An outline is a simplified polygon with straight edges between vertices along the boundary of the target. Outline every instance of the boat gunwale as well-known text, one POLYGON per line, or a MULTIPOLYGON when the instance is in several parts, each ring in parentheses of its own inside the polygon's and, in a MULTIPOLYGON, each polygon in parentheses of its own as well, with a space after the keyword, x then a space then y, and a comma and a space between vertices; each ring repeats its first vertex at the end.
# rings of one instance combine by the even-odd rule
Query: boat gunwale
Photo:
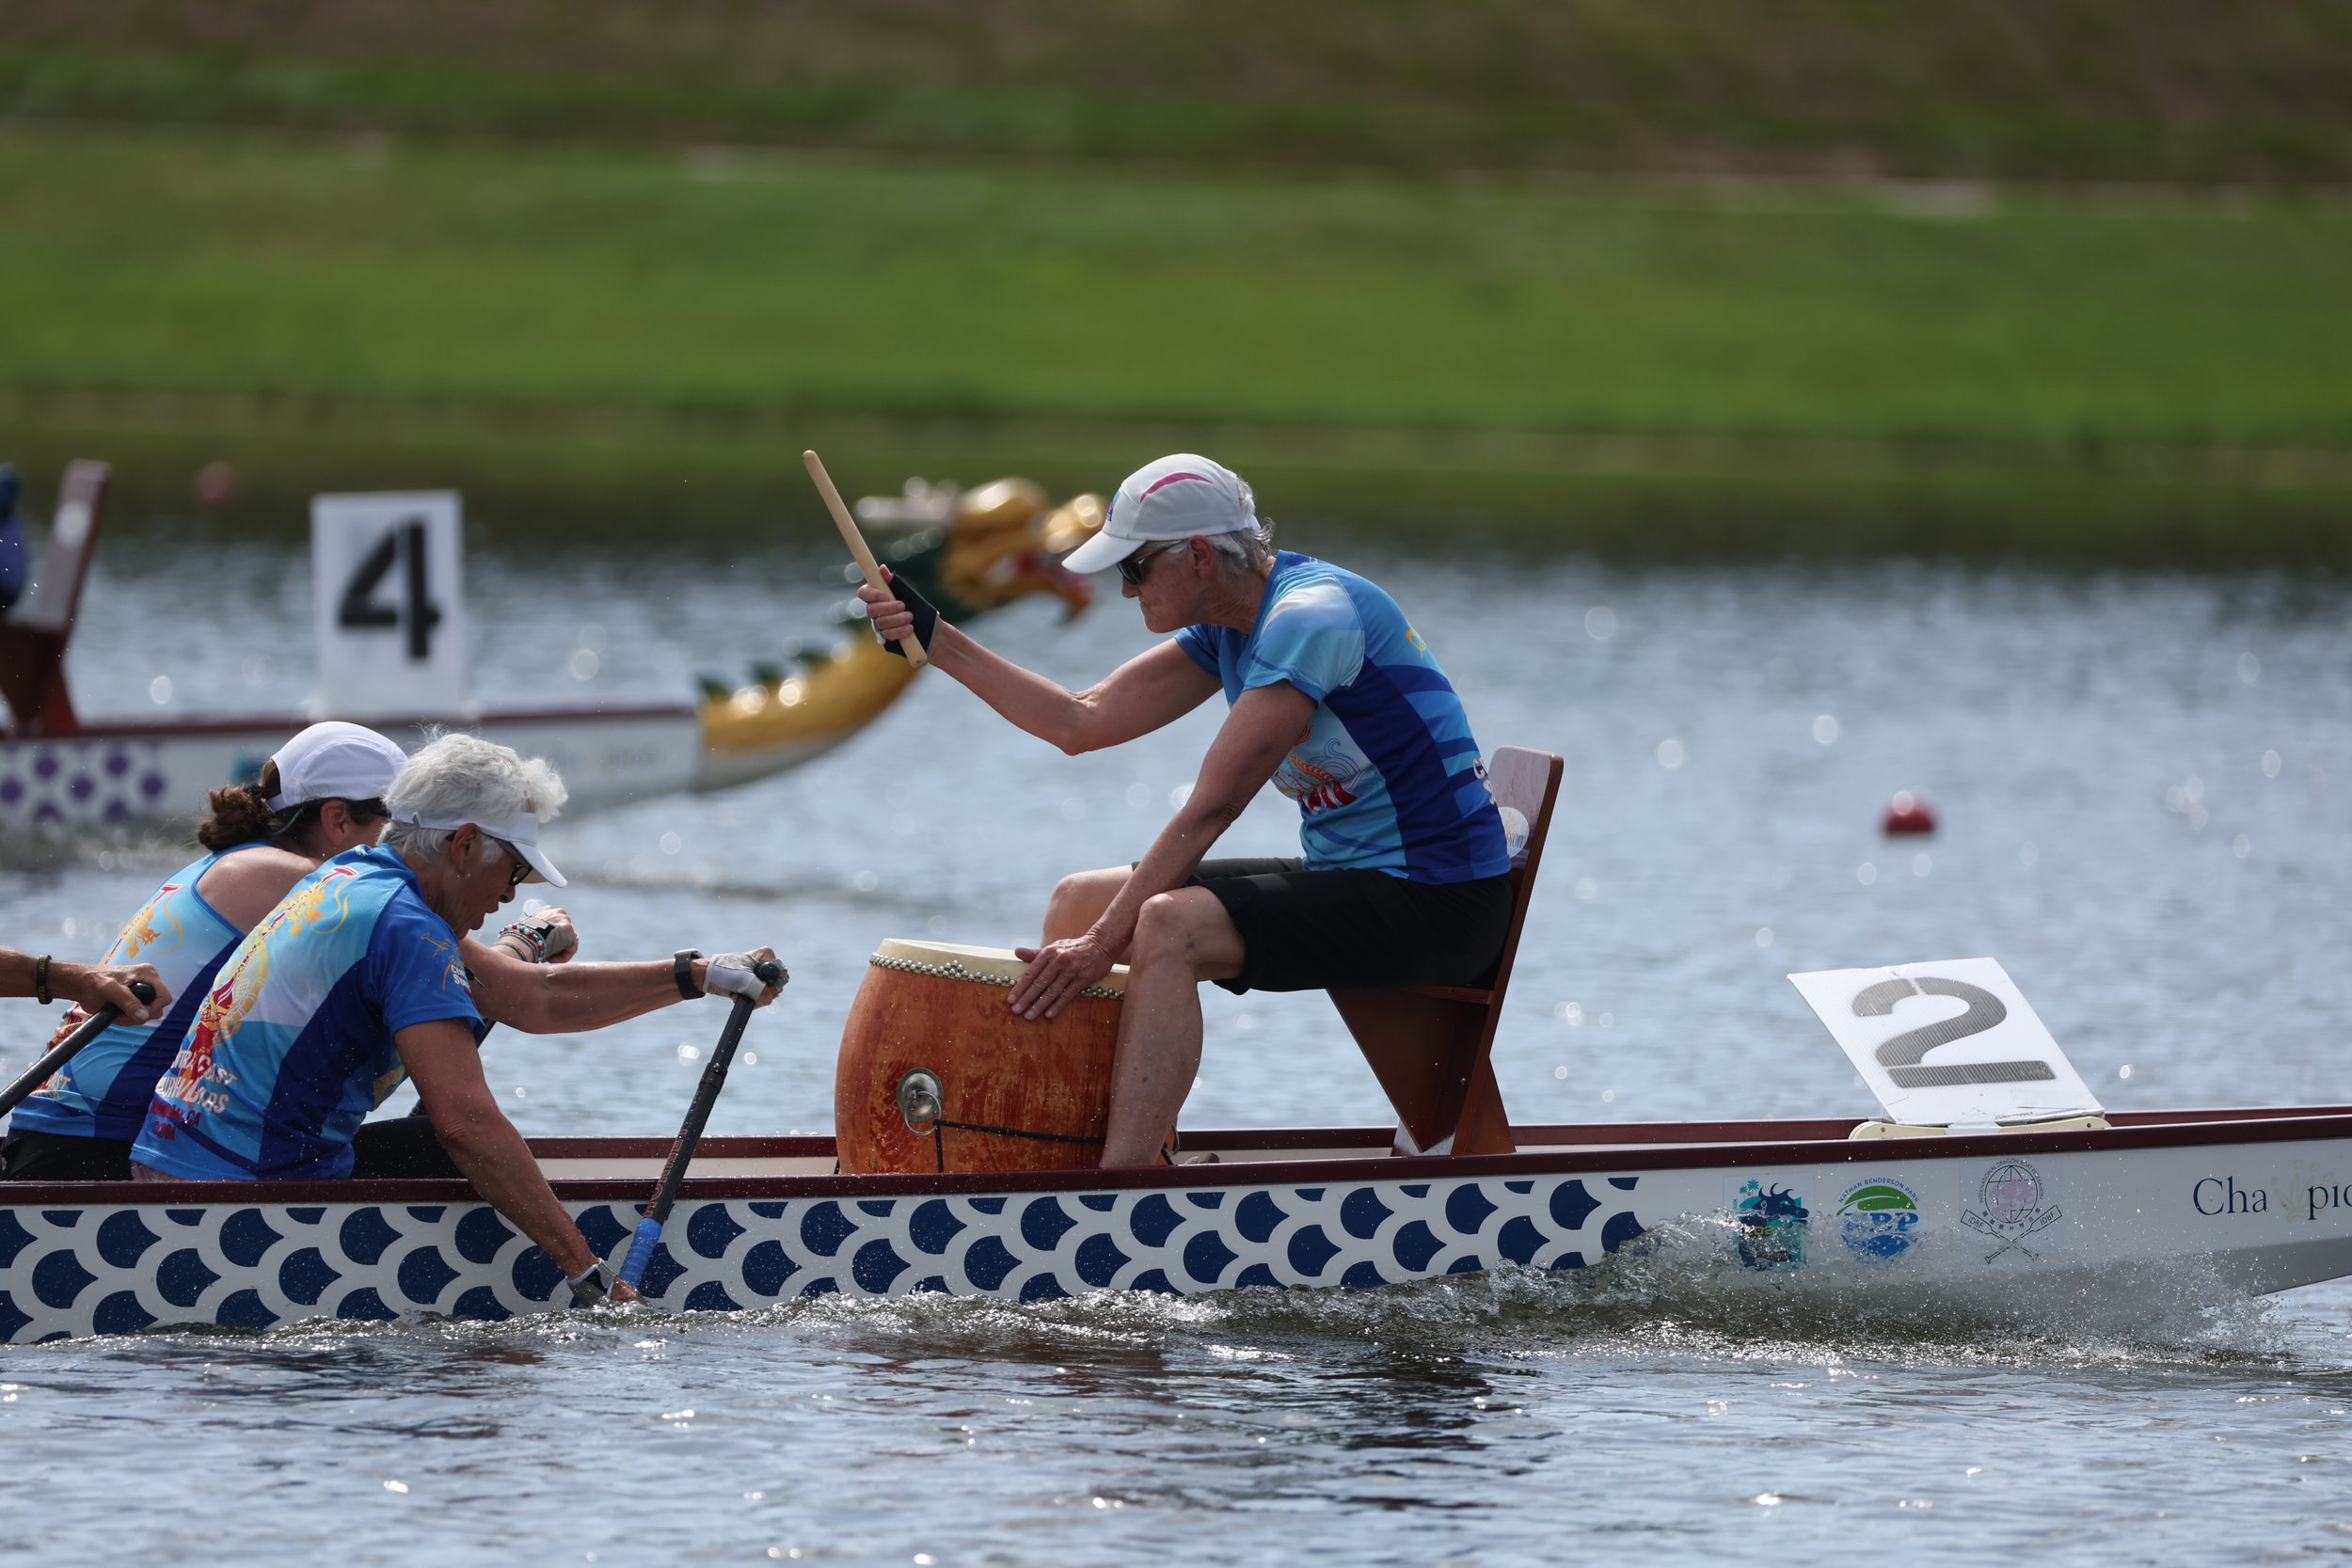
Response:
MULTIPOLYGON (((197 716, 137 721, 116 719, 79 721, 72 729, 33 734, 0 729, 0 742, 37 745, 79 741, 153 740, 260 733, 285 734, 288 724, 297 728, 309 721, 297 714, 260 713, 248 715, 197 716)), ((657 704, 615 704, 583 707, 492 707, 477 712, 433 717, 380 716, 368 719, 370 725, 384 728, 422 728, 437 725, 469 728, 483 724, 677 718, 695 719, 699 710, 694 705, 675 702, 657 704)))
MULTIPOLYGON (((1263 1185, 1588 1175, 1747 1166, 1855 1164, 2314 1140, 2352 1139, 2352 1105, 2113 1112, 2108 1128, 1853 1140, 1854 1118, 1732 1122, 1563 1124, 1514 1128, 1521 1142, 1549 1146, 1536 1152, 1470 1156, 1383 1154, 1320 1160, 1234 1161, 1105 1171, 1090 1167, 1009 1172, 688 1177, 680 1201, 933 1196, 1263 1185)), ((0 1208, 428 1204, 485 1201, 461 1178, 385 1180, 54 1182, 0 1183, 0 1208)), ((1184 1135, 1185 1150, 1346 1148, 1386 1144, 1392 1128, 1209 1130, 1184 1135)), ((657 1163, 670 1146, 662 1137, 603 1136, 531 1138, 533 1154, 546 1159, 644 1158, 657 1163)), ((834 1152, 831 1135, 721 1137, 705 1140, 699 1151, 707 1158, 823 1158, 834 1152)), ((558 1178, 549 1182, 558 1199, 583 1202, 644 1199, 644 1178, 558 1178)))

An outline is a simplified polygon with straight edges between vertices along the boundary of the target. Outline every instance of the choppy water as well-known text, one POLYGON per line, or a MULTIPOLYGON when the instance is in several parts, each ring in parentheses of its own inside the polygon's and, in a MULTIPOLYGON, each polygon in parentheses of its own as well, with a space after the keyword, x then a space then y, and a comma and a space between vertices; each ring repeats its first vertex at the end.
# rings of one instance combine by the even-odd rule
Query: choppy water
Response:
MULTIPOLYGON (((818 1303, 735 1317, 163 1337, 10 1352, 0 1400, 16 1520, 0 1552, 56 1562, 156 1553, 211 1560, 1129 1562, 1170 1558, 1428 1563, 1573 1559, 2174 1561, 2352 1556, 2352 1285, 2251 1302, 2192 1274, 2106 1281, 2089 1296, 1916 1300, 1831 1274, 1727 1277, 1701 1236, 1586 1275, 1474 1278, 1378 1293, 1053 1303, 818 1303)), ((1482 740, 1560 750, 1569 768, 1496 1060, 1506 1099, 1522 1120, 1867 1113, 1867 1097, 1784 978, 1787 971, 1988 954, 2001 958, 2109 1106, 2346 1101, 2352 849, 2352 585, 2280 576, 2091 578, 1928 566, 1663 571, 1380 546, 1301 538, 1392 586, 1466 693, 1482 740), (1926 791, 1946 825, 1928 841, 1881 839, 1877 816, 1897 787, 1926 791)), ((713 1131, 756 1132, 827 1125, 832 1048, 873 938, 898 934, 1007 944, 1030 935, 1057 871, 1133 858, 1192 771, 1215 717, 1075 761, 1011 734, 945 680, 927 681, 858 744, 779 781, 565 823, 552 837, 592 958, 771 940, 796 981, 750 1037, 713 1131)), ((469 595, 479 685, 491 699, 681 695, 696 668, 732 674, 816 630, 842 586, 797 546, 694 551, 474 561, 469 595)), ((270 554, 163 542, 103 560, 72 673, 87 712, 293 705, 308 689, 308 584, 270 554)), ((580 1040, 492 1037, 493 1082, 526 1132, 663 1132, 676 1121, 717 1015, 681 1007, 580 1040)), ((1379 1096, 1321 999, 1215 996, 1192 1125, 1377 1121, 1379 1096)), ((90 952, 174 861, 0 869, 0 942, 90 952)), ((982 628, 1002 650, 1075 683, 1146 644, 1132 610, 1112 601, 1069 627, 1032 606, 982 628)), ((1235 853, 1283 852, 1292 825, 1270 800, 1228 838, 1235 853)), ((20 1062, 32 1033, 14 1012, 0 1054, 20 1062)))

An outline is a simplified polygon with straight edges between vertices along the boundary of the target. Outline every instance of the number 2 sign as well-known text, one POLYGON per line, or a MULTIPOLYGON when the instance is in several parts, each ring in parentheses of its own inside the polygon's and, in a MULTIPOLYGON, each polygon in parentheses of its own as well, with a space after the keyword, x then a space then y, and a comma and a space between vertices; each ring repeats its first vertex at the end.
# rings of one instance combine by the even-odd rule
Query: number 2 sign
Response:
POLYGON ((460 718, 468 700, 462 614, 462 526, 459 496, 449 492, 316 496, 312 505, 312 543, 318 665, 317 706, 324 717, 352 718, 460 718))
POLYGON ((1834 1036, 1894 1122, 1922 1126, 2008 1124, 2098 1114, 2102 1108, 2006 973, 1992 958, 1970 958, 1883 968, 1817 972, 1788 976, 1834 1036))

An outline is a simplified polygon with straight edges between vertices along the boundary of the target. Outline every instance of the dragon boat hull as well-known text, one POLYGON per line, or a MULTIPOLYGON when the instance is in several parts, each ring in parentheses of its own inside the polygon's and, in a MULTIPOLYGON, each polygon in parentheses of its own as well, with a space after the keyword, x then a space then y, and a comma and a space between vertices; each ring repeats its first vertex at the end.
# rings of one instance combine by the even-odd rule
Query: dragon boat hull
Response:
MULTIPOLYGON (((60 737, 0 738, 0 835, 21 832, 69 832, 185 820, 198 814, 209 789, 257 776, 262 763, 310 720, 292 715, 196 721, 179 724, 90 725, 60 737)), ((466 728, 554 763, 580 808, 591 809, 735 782, 712 764, 694 708, 667 705, 585 710, 492 710, 464 721, 368 721, 373 726, 412 751, 437 727, 466 728)))
MULTIPOLYGON (((1816 1275, 1862 1270, 1925 1289, 2113 1269, 2208 1270, 2248 1291, 2275 1291, 2352 1274, 2352 1107, 2123 1114, 2108 1128, 1859 1142, 1847 1121, 1528 1127, 1513 1156, 1391 1158, 1384 1130, 1187 1134, 1187 1164, 1152 1171, 838 1177, 830 1138, 709 1139, 646 1277, 646 1296, 660 1309, 737 1310, 824 1294, 887 1296, 931 1291, 1031 1302, 1106 1289, 1193 1293, 1243 1288, 1377 1287, 1511 1265, 1576 1270, 1656 1245, 1661 1234, 1718 1251, 1724 1269, 1816 1275)), ((267 1329, 312 1320, 505 1319, 562 1306, 559 1271, 462 1181, 276 1184, 24 1184, 0 1189, 0 1338, 18 1343, 165 1327, 267 1329)), ((628 1234, 666 1146, 655 1139, 543 1139, 533 1146, 591 1243, 611 1250, 628 1234)))

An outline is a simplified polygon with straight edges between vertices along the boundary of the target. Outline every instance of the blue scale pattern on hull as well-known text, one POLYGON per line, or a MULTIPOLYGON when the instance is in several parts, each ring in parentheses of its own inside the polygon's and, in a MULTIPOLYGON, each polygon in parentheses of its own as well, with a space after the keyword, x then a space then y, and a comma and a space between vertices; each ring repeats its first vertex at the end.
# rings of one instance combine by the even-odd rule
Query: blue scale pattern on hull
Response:
MULTIPOLYGON (((731 1310, 837 1292, 862 1296, 933 1291, 1041 1302, 1108 1288, 1184 1294, 1234 1288, 1371 1287, 1516 1263, 1574 1268, 1614 1252, 1645 1231, 1635 1179, 1519 1178, 1284 1186, 1252 1180, 1230 1187, 878 1199, 713 1200, 679 1204, 646 1277, 647 1297, 672 1309, 731 1310)), ((99 1206, 79 1210, 0 1210, 0 1339, 16 1342, 191 1323, 259 1329, 317 1318, 378 1319, 432 1314, 492 1321, 566 1306, 560 1270, 484 1204, 261 1206, 246 1202, 215 1208, 99 1206)), ((583 1232, 610 1251, 638 1217, 627 1203, 575 1204, 583 1232)))

